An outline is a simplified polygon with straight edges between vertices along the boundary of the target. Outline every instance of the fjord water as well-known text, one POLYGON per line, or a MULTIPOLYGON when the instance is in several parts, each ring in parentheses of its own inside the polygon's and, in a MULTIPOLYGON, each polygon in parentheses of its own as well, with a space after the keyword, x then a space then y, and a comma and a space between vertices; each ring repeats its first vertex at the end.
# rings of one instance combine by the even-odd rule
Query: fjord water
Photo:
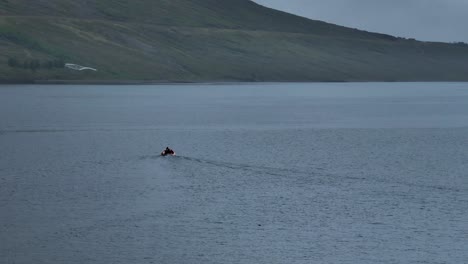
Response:
POLYGON ((0 94, 0 262, 5 264, 48 263, 401 263, 464 263, 468 258, 468 83, 421 83, 291 84, 278 84, 121 86, 1 86, 0 94), (174 148, 179 156, 162 158, 158 154, 166 145, 174 148))

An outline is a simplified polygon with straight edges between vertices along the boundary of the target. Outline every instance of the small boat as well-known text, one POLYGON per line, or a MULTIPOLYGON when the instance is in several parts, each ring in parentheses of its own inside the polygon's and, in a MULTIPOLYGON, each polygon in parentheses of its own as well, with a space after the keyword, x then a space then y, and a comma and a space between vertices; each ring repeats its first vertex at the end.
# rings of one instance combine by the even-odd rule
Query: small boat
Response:
POLYGON ((176 154, 172 149, 166 148, 165 150, 161 152, 161 156, 176 156, 176 154))

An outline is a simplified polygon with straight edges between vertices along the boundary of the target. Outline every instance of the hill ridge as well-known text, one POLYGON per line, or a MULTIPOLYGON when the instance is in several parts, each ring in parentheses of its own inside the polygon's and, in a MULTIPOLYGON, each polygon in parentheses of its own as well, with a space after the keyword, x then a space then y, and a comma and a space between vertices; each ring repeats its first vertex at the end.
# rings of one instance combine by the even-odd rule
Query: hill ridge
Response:
POLYGON ((305 18, 266 8, 247 0, 171 0, 134 0, 85 0, 78 2, 67 0, 39 0, 28 6, 28 0, 0 0, 0 82, 46 80, 149 80, 188 81, 404 81, 467 80, 468 54, 466 45, 409 40, 384 34, 357 30, 305 18), (46 66, 57 60, 91 66, 100 70, 96 73, 80 72, 46 66), (83 12, 88 18, 73 17, 68 12, 83 12), (81 11, 56 8, 68 5, 77 8, 81 4, 81 11), (35 9, 36 15, 28 16, 35 9))

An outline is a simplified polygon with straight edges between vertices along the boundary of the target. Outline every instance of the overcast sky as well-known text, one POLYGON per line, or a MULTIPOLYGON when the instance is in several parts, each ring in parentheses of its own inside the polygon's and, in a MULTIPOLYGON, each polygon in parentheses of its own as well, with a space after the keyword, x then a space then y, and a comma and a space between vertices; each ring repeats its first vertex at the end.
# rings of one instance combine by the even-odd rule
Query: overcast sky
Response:
POLYGON ((332 23, 365 30, 384 33, 402 37, 415 38, 420 40, 452 42, 461 41, 468 42, 468 0, 253 0, 256 2, 266 6, 318 20, 322 20, 332 23))

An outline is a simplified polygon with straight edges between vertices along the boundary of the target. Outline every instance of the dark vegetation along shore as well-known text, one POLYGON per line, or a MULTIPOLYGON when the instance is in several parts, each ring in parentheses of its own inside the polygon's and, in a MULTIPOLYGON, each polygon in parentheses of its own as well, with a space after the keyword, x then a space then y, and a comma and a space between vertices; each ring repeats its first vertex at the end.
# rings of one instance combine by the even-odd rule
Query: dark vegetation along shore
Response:
POLYGON ((72 80, 86 82, 127 82, 132 80, 164 82, 247 81, 468 81, 468 45, 461 43, 450 44, 425 42, 366 32, 307 19, 263 7, 247 0, 86 0, 79 1, 65 0, 0 0, 0 82, 46 82, 52 80, 63 82, 72 80), (66 62, 97 68, 99 71, 76 71, 63 67, 66 62))

